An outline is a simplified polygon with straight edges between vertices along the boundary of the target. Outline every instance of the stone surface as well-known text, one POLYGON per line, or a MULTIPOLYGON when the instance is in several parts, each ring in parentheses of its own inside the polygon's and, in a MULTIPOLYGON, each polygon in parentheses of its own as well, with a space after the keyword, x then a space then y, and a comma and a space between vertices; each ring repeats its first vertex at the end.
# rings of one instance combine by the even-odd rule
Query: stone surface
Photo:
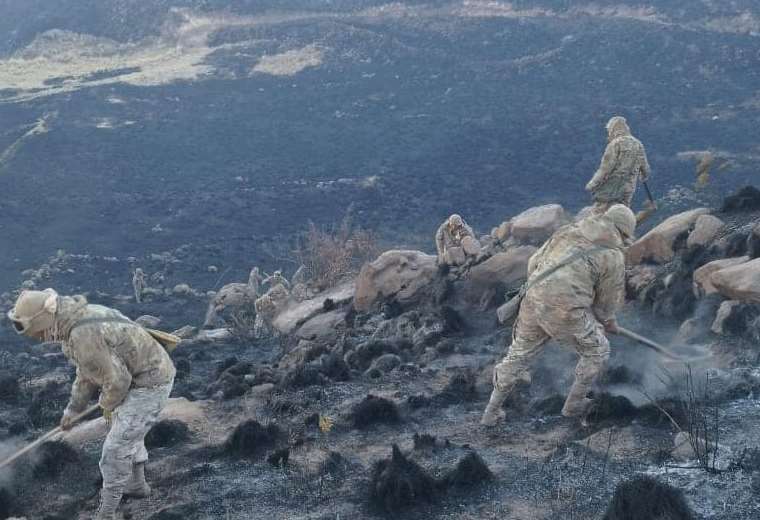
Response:
POLYGON ((340 306, 349 302, 354 296, 355 291, 353 282, 349 282, 323 292, 311 299, 306 300, 302 302, 296 302, 280 313, 274 319, 273 324, 276 329, 283 334, 290 334, 308 320, 324 311, 326 301, 330 300, 336 305, 340 306))
POLYGON ((312 341, 334 341, 338 336, 339 331, 345 327, 346 312, 342 310, 337 310, 328 313, 318 314, 305 322, 296 332, 296 336, 301 339, 312 341))
POLYGON ((392 250, 385 253, 372 263, 365 265, 356 281, 356 293, 353 304, 358 312, 365 312, 369 310, 376 304, 388 298, 393 298, 402 305, 412 303, 424 293, 429 288, 436 278, 438 271, 436 257, 417 251, 392 250))
POLYGON ((724 222, 715 216, 709 215, 701 215, 696 221, 694 229, 690 234, 687 241, 687 247, 691 248, 708 245, 714 240, 725 227, 724 222))
POLYGON ((655 266, 645 265, 638 265, 631 269, 627 276, 627 289, 630 294, 638 295, 647 287, 657 279, 657 269, 655 266))
POLYGON ((529 259, 535 253, 536 248, 532 246, 511 247, 505 252, 496 254, 484 262, 473 267, 469 273, 469 281, 472 286, 479 288, 483 288, 503 286, 511 286, 527 278, 527 267, 529 259))
POLYGON ((511 237, 512 225, 510 221, 506 221, 508 222, 503 222, 500 226, 496 227, 492 232, 492 237, 496 240, 501 242, 505 242, 511 237))
POLYGON ((183 339, 189 339, 195 336, 198 332, 198 328, 190 325, 186 325, 176 330, 171 333, 183 339))
POLYGON ((719 292, 712 282, 712 276, 719 271, 730 267, 734 267, 746 263, 751 259, 747 256, 742 257, 721 259, 708 263, 694 271, 693 279, 695 295, 699 297, 710 294, 719 292))
POLYGON ((675 256, 674 244, 679 235, 690 230, 699 218, 710 211, 706 208, 698 208, 670 217, 643 236, 628 249, 626 255, 628 265, 637 265, 646 261, 660 264, 669 262, 675 256))
POLYGON ((726 332, 724 328, 725 322, 731 315, 734 309, 742 303, 735 300, 728 300, 723 302, 719 308, 716 316, 711 327, 711 331, 716 334, 722 335, 726 332))
POLYGON ((511 222, 511 234, 514 239, 523 244, 540 245, 544 242, 560 227, 568 222, 568 218, 562 206, 557 204, 548 205, 531 208, 513 218, 511 222))
POLYGON ((156 329, 160 326, 162 320, 157 317, 149 315, 144 315, 139 317, 135 321, 136 323, 144 327, 156 329))
POLYGON ((756 259, 745 263, 722 269, 712 274, 710 280, 719 293, 727 298, 738 300, 743 302, 756 303, 760 303, 760 259, 756 259))

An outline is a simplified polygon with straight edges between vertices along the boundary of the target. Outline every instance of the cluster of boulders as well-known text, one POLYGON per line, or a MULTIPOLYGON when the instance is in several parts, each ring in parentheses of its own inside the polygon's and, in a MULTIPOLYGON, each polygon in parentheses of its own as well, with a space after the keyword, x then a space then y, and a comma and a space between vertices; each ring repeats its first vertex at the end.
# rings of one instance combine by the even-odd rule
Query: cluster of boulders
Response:
POLYGON ((683 321, 680 338, 687 341, 704 341, 709 334, 742 336, 755 341, 760 340, 760 223, 757 218, 760 207, 760 191, 750 188, 745 188, 737 194, 727 198, 721 209, 698 208, 668 218, 643 236, 627 250, 629 297, 652 307, 658 314, 683 321))

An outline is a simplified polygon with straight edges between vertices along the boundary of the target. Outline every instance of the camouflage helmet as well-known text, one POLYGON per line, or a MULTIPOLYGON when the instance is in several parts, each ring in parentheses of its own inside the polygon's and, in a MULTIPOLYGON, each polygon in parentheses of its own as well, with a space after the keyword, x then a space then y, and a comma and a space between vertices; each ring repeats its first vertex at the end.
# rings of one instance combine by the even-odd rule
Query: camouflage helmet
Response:
POLYGON ((622 204, 616 204, 606 211, 604 215, 615 227, 621 235, 625 243, 631 243, 635 237, 636 222, 636 218, 633 212, 626 206, 622 204))
POLYGON ((630 127, 628 126, 626 118, 620 116, 616 116, 611 118, 608 122, 606 126, 606 131, 607 129, 609 139, 611 140, 618 137, 626 135, 631 135, 630 127))
POLYGON ((464 222, 463 218, 459 215, 458 214, 454 214, 449 217, 448 222, 449 227, 453 229, 462 227, 464 226, 464 222))

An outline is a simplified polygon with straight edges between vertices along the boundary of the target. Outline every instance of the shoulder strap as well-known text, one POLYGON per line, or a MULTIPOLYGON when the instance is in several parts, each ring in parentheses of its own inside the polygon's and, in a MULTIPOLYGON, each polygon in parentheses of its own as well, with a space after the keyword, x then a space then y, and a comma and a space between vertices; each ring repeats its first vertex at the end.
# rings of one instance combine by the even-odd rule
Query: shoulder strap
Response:
POLYGON ((117 317, 94 317, 83 319, 75 323, 70 330, 72 331, 78 327, 92 324, 107 323, 120 323, 137 326, 143 329, 170 353, 174 350, 181 340, 180 337, 161 331, 148 328, 141 325, 129 319, 117 317))
POLYGON ((70 330, 72 331, 79 327, 92 324, 107 323, 118 323, 131 324, 139 327, 140 325, 132 321, 125 318, 115 317, 95 317, 91 318, 86 318, 78 321, 72 326, 70 330))
POLYGON ((541 282, 562 268, 569 265, 582 258, 589 258, 593 253, 601 251, 611 250, 615 248, 598 245, 594 245, 596 246, 588 250, 581 250, 569 255, 556 265, 541 273, 534 278, 527 281, 521 292, 524 293, 533 286, 541 282))

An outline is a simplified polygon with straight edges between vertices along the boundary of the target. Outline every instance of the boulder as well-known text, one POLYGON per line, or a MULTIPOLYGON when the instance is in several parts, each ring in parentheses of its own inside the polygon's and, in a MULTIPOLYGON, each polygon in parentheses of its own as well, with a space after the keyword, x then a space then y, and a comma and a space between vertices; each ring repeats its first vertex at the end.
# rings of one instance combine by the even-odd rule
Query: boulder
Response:
POLYGON ((204 324, 204 328, 213 328, 220 325, 226 325, 226 317, 249 306, 253 306, 256 300, 257 296, 254 290, 248 284, 240 283, 230 283, 221 288, 212 298, 208 307, 204 324))
POLYGON ((357 311, 364 312, 368 311, 376 304, 386 299, 392 298, 403 305, 414 303, 430 288, 437 276, 438 270, 436 257, 417 251, 392 250, 384 253, 375 261, 364 266, 357 279, 354 306, 357 311))
POLYGON ((349 282, 323 292, 316 297, 301 302, 297 302, 276 315, 273 322, 273 326, 280 332, 287 335, 293 332, 301 325, 315 316, 325 311, 325 306, 341 306, 347 304, 354 296, 354 282, 349 282))
POLYGON ((716 316, 711 327, 712 332, 716 334, 723 335, 725 331, 724 327, 726 322, 732 314, 735 307, 741 305, 741 302, 734 300, 728 300, 723 302, 719 308, 716 316))
POLYGON ((636 297, 646 288, 652 284, 657 279, 658 271, 657 267, 648 265, 640 265, 633 267, 627 277, 627 293, 636 297))
POLYGON ((710 211, 706 208, 698 208, 670 217, 643 236, 628 249, 626 256, 628 265, 637 265, 647 261, 662 264, 671 261, 675 254, 674 245, 678 237, 691 229, 699 218, 710 211))
POLYGON ((749 235, 747 241, 747 254, 753 259, 760 257, 760 223, 755 225, 749 235))
POLYGON ((185 283, 181 283, 176 285, 172 290, 172 295, 180 297, 186 297, 193 296, 194 292, 190 286, 190 285, 185 283))
POLYGON ((492 238, 500 242, 505 242, 511 237, 512 225, 513 224, 509 221, 501 223, 501 225, 493 229, 491 234, 492 238))
POLYGON ((760 303, 760 258, 734 266, 725 268, 713 273, 710 279, 711 283, 717 290, 721 294, 727 298, 738 300, 743 302, 760 303))
POLYGON ((700 297, 706 295, 713 294, 719 292, 712 282, 712 275, 723 269, 740 265, 749 261, 750 257, 744 256, 744 257, 720 259, 706 264, 694 271, 693 278, 695 296, 700 297))
POLYGON ((712 242, 719 234, 724 229, 725 225, 723 221, 716 217, 711 215, 702 215, 697 218, 693 231, 690 234, 687 240, 687 247, 692 248, 702 246, 706 246, 712 242))
POLYGON ((341 310, 336 310, 326 313, 317 315, 305 322, 296 332, 296 336, 300 339, 311 341, 333 341, 338 338, 338 333, 345 325, 346 312, 341 310))
POLYGON ((144 327, 148 328, 157 329, 160 325, 162 320, 157 317, 149 315, 144 315, 137 318, 134 322, 144 327))
POLYGON ((474 288, 484 289, 492 287, 510 287, 527 278, 528 261, 537 249, 532 246, 518 246, 494 255, 484 262, 472 267, 469 273, 469 282, 474 288))
POLYGON ((557 204, 550 204, 529 209, 513 218, 511 222, 511 234, 514 239, 520 243, 534 245, 538 246, 544 243, 555 231, 568 222, 568 218, 562 206, 557 204))
POLYGON ((182 339, 190 339, 194 337, 198 332, 198 328, 190 325, 185 325, 179 329, 175 330, 172 334, 181 338, 182 339))

